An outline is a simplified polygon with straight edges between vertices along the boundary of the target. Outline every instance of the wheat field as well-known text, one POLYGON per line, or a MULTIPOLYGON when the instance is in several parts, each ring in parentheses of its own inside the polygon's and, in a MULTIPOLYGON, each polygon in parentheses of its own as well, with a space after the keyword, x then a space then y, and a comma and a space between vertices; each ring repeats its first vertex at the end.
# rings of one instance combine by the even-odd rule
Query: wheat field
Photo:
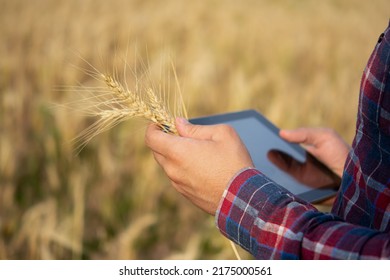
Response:
MULTIPOLYGON (((215 227, 213 218, 197 209, 174 191, 144 144, 144 121, 127 121, 94 138, 76 155, 71 140, 96 120, 52 104, 77 104, 79 97, 77 89, 102 86, 88 74, 91 65, 105 71, 113 71, 126 79, 128 84, 135 84, 146 68, 151 69, 151 79, 157 79, 162 57, 168 55, 174 64, 189 117, 253 108, 260 111, 280 127, 317 126, 333 127, 349 142, 353 140, 360 76, 379 35, 387 25, 390 14, 390 2, 386 0, 367 1, 363 0, 280 0, 276 1, 254 0, 233 1, 211 0, 207 1, 95 0, 34 0, 0 1, 0 259, 234 259, 234 255, 226 239, 221 236, 215 227), (124 64, 133 69, 134 75, 125 75, 124 64), (146 67, 135 67, 139 62, 146 67)), ((163 77, 168 92, 176 88, 169 75, 163 77)), ((244 251, 239 252, 245 258, 251 258, 244 251)))

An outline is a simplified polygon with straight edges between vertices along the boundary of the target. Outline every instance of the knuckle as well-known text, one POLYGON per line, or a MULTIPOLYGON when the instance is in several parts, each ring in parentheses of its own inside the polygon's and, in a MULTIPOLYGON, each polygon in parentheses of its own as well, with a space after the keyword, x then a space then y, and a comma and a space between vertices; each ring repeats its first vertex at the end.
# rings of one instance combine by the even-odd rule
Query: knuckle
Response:
POLYGON ((154 141, 153 140, 153 131, 152 131, 153 129, 151 125, 148 125, 148 126, 145 133, 144 141, 146 146, 151 147, 154 141))
POLYGON ((178 182, 180 179, 180 173, 177 167, 173 164, 168 164, 164 166, 164 170, 169 179, 174 182, 178 182))
POLYGON ((225 124, 221 124, 219 127, 219 130, 221 134, 229 136, 233 136, 237 134, 236 133, 233 127, 229 125, 225 124))
POLYGON ((144 142, 147 147, 150 147, 151 143, 151 140, 149 135, 147 134, 145 134, 144 141, 144 142))
POLYGON ((239 137, 235 130, 232 126, 225 124, 220 124, 215 127, 215 133, 213 137, 214 140, 219 141, 223 141, 227 143, 232 141, 235 142, 239 137))
POLYGON ((153 151, 153 156, 156 162, 160 165, 161 165, 160 159, 158 155, 154 152, 153 151))

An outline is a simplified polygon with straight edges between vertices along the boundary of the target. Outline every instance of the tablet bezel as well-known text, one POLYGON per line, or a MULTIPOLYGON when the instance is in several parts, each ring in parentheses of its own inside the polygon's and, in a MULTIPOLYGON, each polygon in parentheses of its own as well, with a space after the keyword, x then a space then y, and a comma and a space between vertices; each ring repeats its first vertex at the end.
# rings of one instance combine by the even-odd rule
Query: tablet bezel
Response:
MULTIPOLYGON (((232 112, 224 114, 213 115, 189 119, 192 124, 204 125, 223 124, 229 124, 229 121, 233 121, 238 120, 249 118, 255 118, 267 128, 271 133, 276 134, 280 139, 279 133, 280 129, 273 124, 256 110, 243 110, 245 111, 232 112)), ((311 203, 317 203, 326 199, 330 198, 336 194, 339 187, 339 182, 334 181, 336 183, 330 186, 325 186, 318 188, 309 190, 306 192, 295 194, 300 198, 311 203)), ((305 157, 309 156, 315 159, 313 156, 300 146, 300 145, 288 142, 282 139, 286 143, 293 149, 297 152, 305 157)), ((287 189, 288 191, 288 186, 281 186, 287 189)), ((337 179, 341 180, 337 175, 337 179)), ((318 163, 322 166, 324 164, 318 163)), ((323 168, 327 168, 324 165, 323 168)), ((331 172, 329 169, 327 172, 331 172)), ((308 185, 307 188, 311 188, 308 185)))

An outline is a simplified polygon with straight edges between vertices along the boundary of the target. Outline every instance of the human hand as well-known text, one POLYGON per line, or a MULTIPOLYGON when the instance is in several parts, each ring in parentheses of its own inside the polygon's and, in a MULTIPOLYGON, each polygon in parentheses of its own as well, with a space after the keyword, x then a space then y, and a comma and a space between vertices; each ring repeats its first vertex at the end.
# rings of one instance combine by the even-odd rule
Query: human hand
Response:
POLYGON ((160 164, 170 180, 175 189, 187 198, 193 203, 208 213, 214 215, 216 211, 223 192, 234 175, 240 170, 247 167, 253 167, 253 162, 246 148, 237 134, 234 129, 226 125, 213 125, 203 126, 190 124, 184 119, 178 118, 176 121, 176 127, 181 137, 168 134, 163 132, 155 125, 149 125, 146 132, 145 139, 146 145, 152 149, 156 161, 160 164))
MULTIPOLYGON (((312 155, 326 166, 337 175, 341 178, 343 171, 345 162, 348 154, 351 148, 334 130, 326 128, 301 128, 293 130, 281 130, 280 135, 282 138, 289 142, 300 144, 312 155)), ((290 167, 294 169, 294 166, 290 167)))

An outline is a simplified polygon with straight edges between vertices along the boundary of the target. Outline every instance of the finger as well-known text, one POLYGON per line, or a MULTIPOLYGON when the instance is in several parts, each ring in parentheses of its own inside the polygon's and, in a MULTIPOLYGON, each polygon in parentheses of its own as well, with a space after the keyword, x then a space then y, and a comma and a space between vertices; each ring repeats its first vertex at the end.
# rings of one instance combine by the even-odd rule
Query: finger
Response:
POLYGON ((318 129, 312 128, 297 128, 299 129, 291 130, 280 130, 280 134, 281 138, 282 138, 289 142, 302 144, 309 145, 315 145, 318 137, 318 129))
POLYGON ((163 170, 168 178, 170 179, 172 183, 179 181, 181 181, 177 179, 179 178, 177 174, 179 174, 179 175, 181 174, 177 172, 178 168, 177 165, 171 163, 173 162, 168 158, 167 158, 162 155, 155 152, 153 152, 153 155, 156 161, 163 170))
POLYGON ((174 147, 177 141, 178 137, 164 132, 156 125, 154 124, 150 124, 147 128, 145 134, 145 143, 150 149, 159 154, 165 156, 165 157, 169 155, 171 147, 174 147))
POLYGON ((154 159, 155 159, 158 164, 162 167, 164 167, 166 163, 167 159, 162 155, 156 152, 153 152, 154 159))
POLYGON ((193 138, 201 140, 211 140, 214 134, 216 133, 215 130, 216 125, 196 125, 192 124, 185 119, 183 118, 176 118, 176 127, 180 136, 189 138, 193 138))

